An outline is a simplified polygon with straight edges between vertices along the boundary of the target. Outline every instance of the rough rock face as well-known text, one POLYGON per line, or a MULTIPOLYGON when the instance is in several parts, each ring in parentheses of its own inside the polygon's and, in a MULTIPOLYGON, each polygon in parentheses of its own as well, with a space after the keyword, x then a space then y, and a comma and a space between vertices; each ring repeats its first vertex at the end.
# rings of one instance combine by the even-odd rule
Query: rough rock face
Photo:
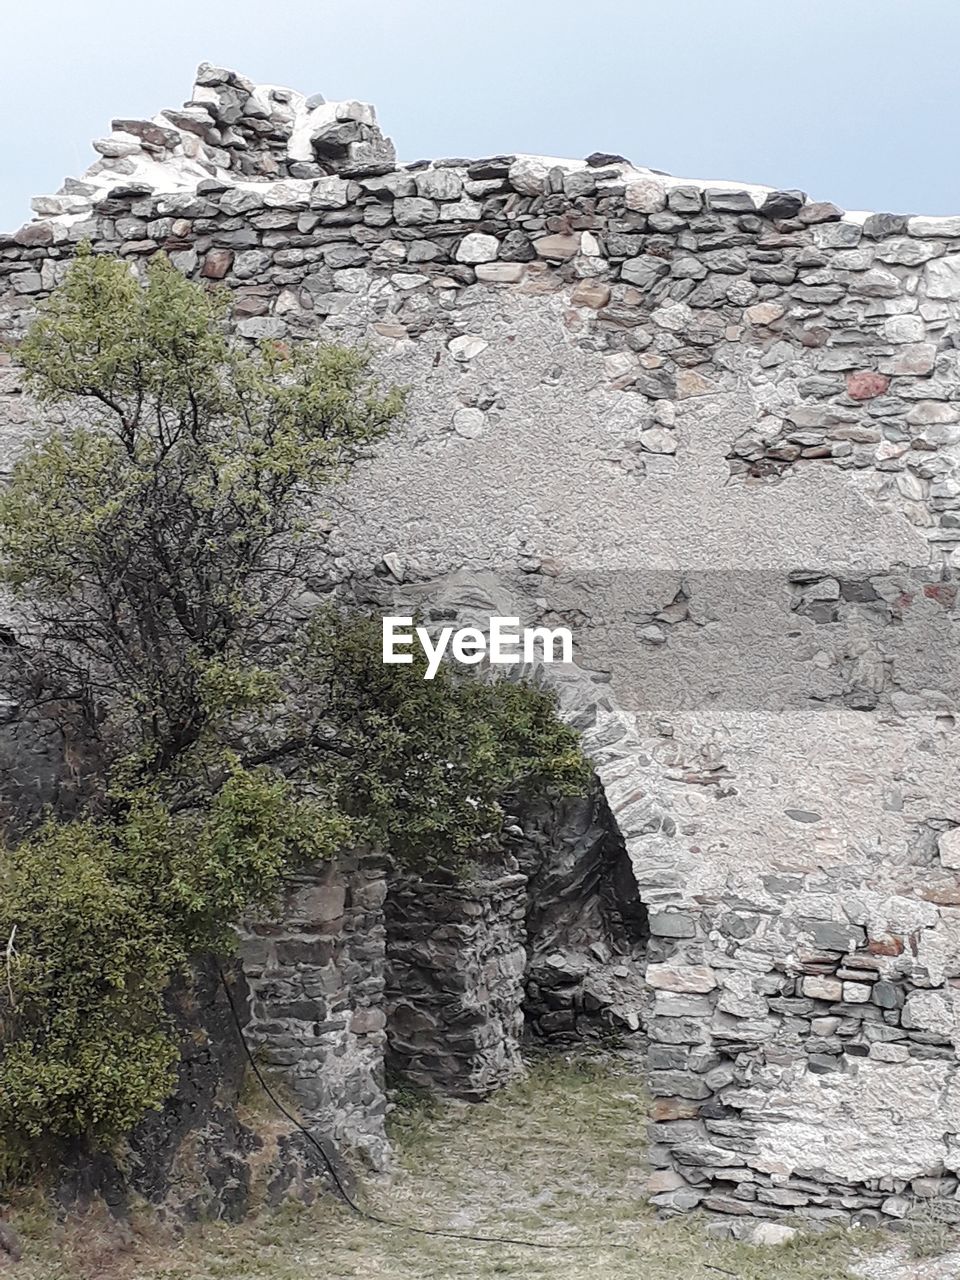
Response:
POLYGON ((520 1049, 523 1026, 523 981, 527 961, 524 923, 526 877, 504 867, 503 873, 471 878, 467 883, 424 881, 407 876, 391 883, 386 909, 388 967, 386 1005, 390 1065, 415 1084, 466 1098, 481 1099, 524 1072, 520 1049))
MULTIPOLYGON (((134 1130, 118 1160, 106 1154, 92 1157, 84 1151, 65 1163, 56 1191, 64 1208, 83 1206, 97 1195, 120 1217, 128 1212, 132 1197, 141 1197, 161 1212, 179 1220, 242 1219, 256 1203, 276 1202, 291 1195, 309 1202, 324 1179, 324 1171, 300 1132, 277 1115, 269 1126, 251 1124, 242 1116, 241 1097, 248 1063, 215 960, 205 956, 197 962, 190 980, 172 985, 166 1004, 180 1036, 180 1059, 176 1089, 162 1110, 149 1113, 134 1130)), ((241 1019, 245 1020, 246 990, 240 966, 228 964, 226 978, 241 1019)))
POLYGON ((526 898, 527 960, 524 1007, 528 1030, 544 1041, 565 1041, 596 1037, 615 1037, 640 1049, 643 1036, 635 1037, 648 1014, 650 1002, 644 976, 649 938, 648 912, 639 897, 627 851, 598 784, 585 797, 522 804, 515 855, 527 877, 526 898))
MULTIPOLYGON (((148 122, 124 122, 89 175, 35 204, 39 218, 0 241, 0 331, 14 340, 83 239, 138 264, 162 248, 184 272, 232 291, 238 337, 369 342, 383 377, 412 386, 410 425, 356 476, 318 578, 380 605, 419 604, 438 618, 488 612, 573 628, 577 666, 545 670, 591 752, 650 919, 651 1073, 656 1203, 771 1216, 789 1208, 815 1218, 897 1216, 909 1194, 954 1196, 960 1164, 957 991, 960 978, 955 630, 960 531, 960 218, 850 214, 796 192, 671 178, 598 153, 585 162, 513 155, 393 167, 364 107, 322 107, 205 67, 191 106, 148 122)), ((0 445, 6 466, 33 420, 12 364, 0 369, 0 445)))

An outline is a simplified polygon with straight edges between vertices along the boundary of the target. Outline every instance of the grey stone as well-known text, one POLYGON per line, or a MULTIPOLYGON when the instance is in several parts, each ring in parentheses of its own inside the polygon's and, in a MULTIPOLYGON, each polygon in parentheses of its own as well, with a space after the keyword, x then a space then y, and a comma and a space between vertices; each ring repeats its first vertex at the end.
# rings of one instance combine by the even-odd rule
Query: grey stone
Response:
POLYGON ((439 209, 436 202, 419 197, 402 197, 395 200, 393 207, 395 220, 399 226, 421 225, 439 221, 439 209))
POLYGON ((642 289, 648 290, 654 286, 661 278, 669 273, 669 263, 660 258, 649 255, 644 255, 639 257, 625 261, 622 266, 620 272, 622 278, 642 289))
POLYGON ((794 217, 803 206, 807 198, 804 192, 797 190, 781 190, 772 192, 766 196, 759 210, 761 216, 772 219, 789 219, 794 217))

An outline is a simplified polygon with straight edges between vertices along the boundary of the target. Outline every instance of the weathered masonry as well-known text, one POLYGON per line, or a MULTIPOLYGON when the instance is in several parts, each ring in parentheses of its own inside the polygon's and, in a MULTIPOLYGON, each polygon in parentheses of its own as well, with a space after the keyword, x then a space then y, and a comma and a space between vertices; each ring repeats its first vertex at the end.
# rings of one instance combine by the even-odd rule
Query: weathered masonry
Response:
MULTIPOLYGON (((204 65, 189 104, 148 121, 117 120, 87 175, 34 202, 37 218, 0 242, 0 329, 14 340, 83 240, 138 265, 162 249, 184 273, 231 290, 239 337, 367 342, 386 378, 412 387, 410 426, 362 468, 336 521, 319 582, 396 612, 419 605, 449 619, 499 614, 572 627, 578 662, 558 675, 565 713, 583 731, 644 906, 655 1202, 767 1216, 789 1210, 822 1220, 903 1215, 913 1195, 955 1198, 960 1170, 960 796, 957 785, 956 569, 960 552, 960 218, 851 214, 796 192, 671 178, 599 153, 582 162, 513 155, 399 165, 369 106, 309 99, 204 65)), ((5 466, 34 420, 12 363, 0 368, 0 460, 5 466)), ((529 995, 535 1018, 550 1015, 549 981, 529 995)), ((424 1071, 428 1050, 409 1044, 424 1071)))

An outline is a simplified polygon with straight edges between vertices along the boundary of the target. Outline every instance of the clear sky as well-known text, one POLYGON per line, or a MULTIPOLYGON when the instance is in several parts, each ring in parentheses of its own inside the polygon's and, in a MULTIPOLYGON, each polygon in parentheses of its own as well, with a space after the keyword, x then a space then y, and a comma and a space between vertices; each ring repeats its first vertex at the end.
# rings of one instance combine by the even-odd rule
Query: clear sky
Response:
POLYGON ((580 158, 597 149, 621 153, 636 163, 687 176, 746 180, 805 190, 849 209, 960 214, 960 174, 956 136, 960 115, 960 0, 296 0, 168 0, 155 7, 94 0, 46 0, 39 4, 0 4, 0 46, 4 52, 0 91, 0 228, 12 230, 28 217, 30 196, 55 191, 65 175, 79 175, 95 157, 89 143, 108 130, 111 116, 148 116, 188 98, 195 66, 203 59, 236 68, 253 80, 373 102, 402 159, 523 151, 580 158))

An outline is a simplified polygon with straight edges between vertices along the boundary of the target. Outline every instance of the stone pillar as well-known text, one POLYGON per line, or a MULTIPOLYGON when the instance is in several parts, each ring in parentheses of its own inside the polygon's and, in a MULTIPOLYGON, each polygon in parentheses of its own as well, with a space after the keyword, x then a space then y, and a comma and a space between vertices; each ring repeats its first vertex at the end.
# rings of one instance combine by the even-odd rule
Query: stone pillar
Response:
POLYGON ((507 872, 495 878, 456 883, 405 878, 391 885, 387 906, 387 1028, 390 1064, 413 1083, 465 1098, 482 1099, 523 1072, 520 1045, 526 960, 525 943, 526 876, 507 872))
POLYGON ((355 852, 306 870, 294 878, 275 915, 246 922, 241 932, 241 953, 250 991, 249 1040, 263 1062, 278 1073, 299 1108, 302 1120, 316 1136, 328 1138, 335 1146, 359 1153, 374 1168, 383 1168, 387 1151, 384 1123, 386 1104, 383 1079, 385 1043, 383 1000, 385 955, 385 933, 382 909, 386 891, 384 860, 355 852))

